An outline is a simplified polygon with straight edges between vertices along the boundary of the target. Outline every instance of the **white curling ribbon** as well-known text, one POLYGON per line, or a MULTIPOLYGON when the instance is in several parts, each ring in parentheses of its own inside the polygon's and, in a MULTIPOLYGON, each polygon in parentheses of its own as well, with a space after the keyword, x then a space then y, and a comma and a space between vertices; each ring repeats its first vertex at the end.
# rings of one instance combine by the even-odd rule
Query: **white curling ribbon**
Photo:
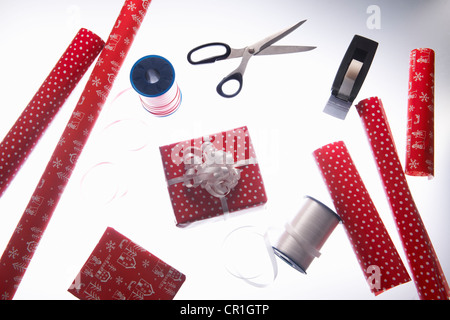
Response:
POLYGON ((256 163, 256 159, 252 159, 234 162, 234 158, 232 153, 216 149, 209 139, 205 139, 205 141, 200 148, 196 147, 190 147, 184 150, 183 161, 185 165, 185 174, 181 177, 172 179, 167 182, 170 185, 183 182, 183 185, 189 188, 194 188, 200 186, 213 196, 220 199, 224 212, 228 212, 228 206, 225 198, 238 183, 240 178, 241 169, 238 169, 238 167, 256 163))

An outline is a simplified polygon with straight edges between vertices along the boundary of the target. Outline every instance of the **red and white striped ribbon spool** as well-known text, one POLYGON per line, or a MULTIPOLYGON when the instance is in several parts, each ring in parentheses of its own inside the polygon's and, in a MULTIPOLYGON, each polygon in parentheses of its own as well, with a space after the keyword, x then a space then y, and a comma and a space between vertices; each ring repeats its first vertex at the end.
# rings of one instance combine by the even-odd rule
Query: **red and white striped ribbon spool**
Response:
POLYGON ((181 103, 182 97, 181 91, 175 80, 175 72, 171 63, 166 59, 160 56, 154 55, 149 55, 138 60, 134 65, 130 73, 130 79, 133 89, 139 94, 141 102, 144 108, 155 116, 164 117, 172 114, 177 111, 181 103))

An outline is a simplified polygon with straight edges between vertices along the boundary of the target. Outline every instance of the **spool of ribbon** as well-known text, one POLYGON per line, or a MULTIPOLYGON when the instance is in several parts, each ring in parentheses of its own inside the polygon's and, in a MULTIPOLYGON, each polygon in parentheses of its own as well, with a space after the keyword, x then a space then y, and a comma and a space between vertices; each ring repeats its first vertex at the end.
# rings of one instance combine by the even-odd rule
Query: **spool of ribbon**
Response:
POLYGON ((324 179, 337 213, 342 219, 344 228, 368 284, 372 292, 377 295, 391 288, 407 282, 411 280, 367 190, 351 157, 344 142, 340 141, 321 147, 313 152, 317 165, 324 179))
POLYGON ((150 4, 148 0, 137 2, 130 0, 126 0, 116 21, 104 48, 99 57, 86 86, 73 113, 45 170, 38 185, 33 194, 0 260, 0 285, 4 298, 12 299, 32 258, 42 236, 51 218, 85 144, 107 98, 117 75, 123 63, 150 4))
POLYGON ((148 111, 154 115, 162 117, 170 115, 178 109, 181 103, 182 95, 178 85, 175 81, 175 71, 171 63, 166 59, 160 56, 154 55, 150 55, 142 58, 137 61, 132 68, 130 74, 130 79, 133 89, 139 94, 142 105, 148 111))
POLYGON ((185 172, 183 176, 171 179, 167 181, 169 186, 174 184, 181 183, 188 188, 195 188, 199 186, 207 191, 211 195, 220 199, 224 213, 228 213, 229 211, 227 202, 225 198, 238 183, 240 178, 241 171, 239 167, 257 163, 254 158, 234 162, 234 157, 232 153, 221 150, 217 150, 208 137, 204 137, 205 141, 200 148, 192 146, 184 150, 183 158, 183 162, 185 166, 185 172))
POLYGON ((394 141, 386 115, 381 101, 377 96, 359 101, 356 107, 367 135, 382 183, 395 221, 418 293, 420 299, 429 300, 450 299, 450 290, 446 279, 431 241, 411 193, 397 153, 394 141))
POLYGON ((277 256, 296 270, 304 274, 315 258, 319 258, 321 254, 321 249, 341 220, 338 215, 319 201, 310 196, 306 196, 300 209, 290 222, 286 223, 280 235, 274 240, 270 235, 275 228, 270 228, 264 231, 259 231, 255 226, 246 226, 238 228, 229 233, 224 242, 224 265, 229 273, 255 287, 264 287, 275 281, 278 275, 277 256), (252 236, 257 236, 258 243, 251 241, 252 236), (246 260, 244 266, 243 262, 237 260, 237 256, 246 260), (238 255, 243 247, 245 251, 238 255), (252 246, 247 245, 251 242, 252 246))
POLYGON ((86 29, 82 28, 78 32, 32 99, 11 128, 3 140, 0 145, 0 197, 4 193, 11 182, 33 150, 35 146, 51 123, 54 117, 65 102, 104 46, 103 40, 92 32, 86 29))
POLYGON ((409 77, 408 99, 407 122, 407 133, 406 154, 405 173, 412 176, 427 176, 431 179, 434 175, 434 70, 435 54, 433 50, 428 48, 413 49, 410 54, 409 77))
POLYGON ((285 225, 285 230, 273 247, 275 254, 294 268, 299 271, 306 274, 306 271, 315 258, 319 258, 321 254, 320 250, 341 220, 339 216, 326 206, 317 200, 306 195, 304 204, 291 222, 285 225))

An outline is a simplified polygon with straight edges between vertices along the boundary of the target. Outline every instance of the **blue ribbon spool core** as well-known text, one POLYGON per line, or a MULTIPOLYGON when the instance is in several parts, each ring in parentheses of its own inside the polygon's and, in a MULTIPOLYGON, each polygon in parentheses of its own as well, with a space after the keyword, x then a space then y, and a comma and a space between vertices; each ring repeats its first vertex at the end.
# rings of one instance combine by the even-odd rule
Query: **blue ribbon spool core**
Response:
POLYGON ((166 59, 157 55, 150 55, 142 58, 137 61, 132 68, 130 74, 130 79, 132 86, 137 93, 145 97, 157 97, 163 95, 171 88, 174 83, 175 77, 175 72, 171 63, 166 59))

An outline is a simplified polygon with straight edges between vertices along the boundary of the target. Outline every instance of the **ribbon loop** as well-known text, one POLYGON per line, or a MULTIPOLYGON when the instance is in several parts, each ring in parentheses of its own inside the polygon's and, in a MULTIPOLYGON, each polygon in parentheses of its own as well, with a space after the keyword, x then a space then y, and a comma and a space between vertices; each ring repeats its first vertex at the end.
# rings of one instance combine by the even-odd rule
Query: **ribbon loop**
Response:
POLYGON ((221 150, 217 150, 208 138, 200 148, 191 146, 185 150, 183 160, 185 167, 185 173, 182 178, 184 186, 189 187, 196 187, 200 186, 212 195, 218 198, 222 198, 229 194, 232 189, 237 185, 240 178, 240 174, 242 170, 236 168, 237 166, 234 162, 233 155, 229 152, 225 152, 221 150))

